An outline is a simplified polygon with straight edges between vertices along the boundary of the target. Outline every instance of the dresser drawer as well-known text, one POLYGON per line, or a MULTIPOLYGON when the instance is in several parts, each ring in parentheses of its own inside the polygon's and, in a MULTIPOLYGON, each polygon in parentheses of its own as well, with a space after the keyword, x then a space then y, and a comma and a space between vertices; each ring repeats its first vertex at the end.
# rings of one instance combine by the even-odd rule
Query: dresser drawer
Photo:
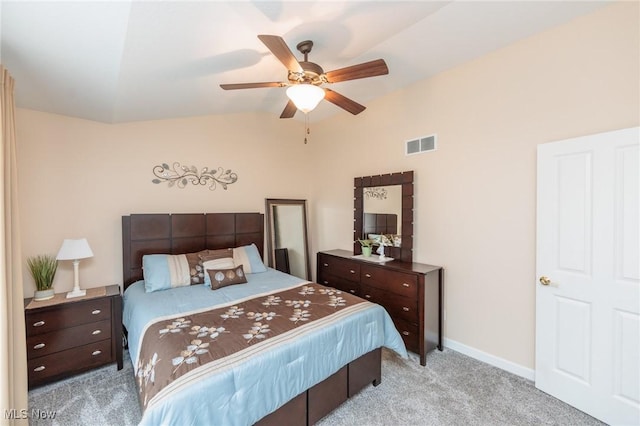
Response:
POLYGON ((104 320, 109 320, 111 317, 111 301, 108 297, 99 299, 76 302, 55 306, 50 309, 45 308, 34 311, 26 310, 26 332, 27 336, 31 336, 49 332, 88 323, 104 320))
POLYGON ((392 318, 394 323, 400 334, 408 350, 414 352, 419 352, 419 329, 417 325, 406 321, 402 319, 398 318, 392 318))
POLYGON ((362 284, 366 284, 378 288, 395 293, 402 296, 416 299, 418 294, 418 280, 416 275, 396 271, 384 268, 367 265, 362 265, 361 270, 361 276, 360 280, 362 284))
POLYGON ((28 360, 28 377, 30 386, 39 384, 46 379, 55 376, 72 372, 77 372, 107 363, 112 359, 111 350, 111 339, 89 344, 44 356, 28 360))
POLYGON ((319 283, 326 286, 332 287, 345 292, 348 292, 355 295, 359 295, 359 285, 357 282, 346 280, 341 277, 339 277, 329 274, 325 274, 322 278, 319 283))
POLYGON ((346 280, 357 282, 360 280, 360 264, 356 262, 331 256, 321 255, 319 258, 319 262, 318 269, 322 277, 328 274, 335 276, 339 276, 346 280))
POLYGON ((36 335, 27 338, 27 355, 28 359, 34 358, 95 342, 111 338, 111 320, 98 321, 100 322, 91 323, 36 335))
POLYGON ((381 290, 377 288, 365 285, 361 285, 361 297, 383 306, 392 318, 401 318, 409 322, 416 324, 419 322, 418 313, 418 305, 417 300, 398 295, 397 294, 381 290))

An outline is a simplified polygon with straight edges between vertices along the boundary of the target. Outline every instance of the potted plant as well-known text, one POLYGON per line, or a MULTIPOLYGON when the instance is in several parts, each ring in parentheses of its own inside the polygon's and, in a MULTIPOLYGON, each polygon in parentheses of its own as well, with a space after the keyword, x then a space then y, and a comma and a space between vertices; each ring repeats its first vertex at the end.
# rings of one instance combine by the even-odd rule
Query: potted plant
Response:
POLYGON ((52 287, 57 268, 57 261, 55 257, 51 255, 40 255, 27 258, 27 263, 36 285, 36 290, 34 294, 34 300, 47 300, 54 297, 54 291, 52 287))
POLYGON ((364 256, 368 257, 371 256, 373 244, 373 241, 369 239, 358 239, 358 241, 361 245, 363 257, 364 256))

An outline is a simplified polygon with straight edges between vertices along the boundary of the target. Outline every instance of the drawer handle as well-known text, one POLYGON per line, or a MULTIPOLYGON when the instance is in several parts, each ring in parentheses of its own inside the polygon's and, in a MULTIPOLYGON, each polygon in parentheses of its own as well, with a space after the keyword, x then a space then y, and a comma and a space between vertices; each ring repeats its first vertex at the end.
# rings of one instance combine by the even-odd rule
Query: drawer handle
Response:
POLYGON ((355 274, 355 271, 354 270, 350 270, 350 271, 351 274, 355 274))
POLYGON ((102 351, 101 350, 97 350, 93 352, 92 351, 92 356, 96 356, 102 353, 102 351))
POLYGON ((324 263, 323 265, 324 267, 328 267, 329 266, 328 263, 324 263))
POLYGON ((45 321, 39 321, 35 323, 34 322, 33 327, 39 327, 44 325, 45 323, 45 321))
POLYGON ((405 287, 409 287, 411 286, 407 283, 406 283, 401 284, 405 287))
POLYGON ((95 330, 92 333, 92 335, 97 335, 101 333, 101 330, 99 329, 95 330))
POLYGON ((100 314, 101 312, 101 310, 99 309, 95 309, 97 310, 93 310, 91 313, 94 315, 100 314))
POLYGON ((354 294, 356 293, 356 291, 352 289, 348 291, 351 293, 354 294))
POLYGON ((371 278, 371 275, 367 273, 367 274, 364 275, 368 278, 371 278))
POLYGON ((410 308, 406 307, 401 308, 404 310, 402 311, 409 312, 410 310, 410 308))
POLYGON ((407 331, 402 331, 402 334, 406 336, 408 336, 411 334, 407 331))
POLYGON ((45 366, 41 366, 43 365, 37 367, 32 371, 36 372, 39 372, 45 370, 45 366))
POLYGON ((329 284, 330 283, 326 280, 324 280, 323 283, 323 284, 327 285, 325 284, 329 284))
POLYGON ((367 295, 366 293, 365 298, 370 299, 371 297, 368 293, 367 295))
POLYGON ((33 346, 33 349, 41 349, 45 347, 45 344, 44 343, 40 343, 33 346))

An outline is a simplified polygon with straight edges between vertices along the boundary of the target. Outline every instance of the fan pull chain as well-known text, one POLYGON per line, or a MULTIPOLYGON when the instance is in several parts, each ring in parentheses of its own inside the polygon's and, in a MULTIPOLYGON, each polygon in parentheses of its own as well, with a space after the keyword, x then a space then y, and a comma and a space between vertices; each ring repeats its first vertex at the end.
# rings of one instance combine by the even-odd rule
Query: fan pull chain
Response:
POLYGON ((308 116, 305 112, 305 131, 304 144, 308 144, 308 140, 307 135, 311 134, 310 133, 308 118, 308 116))

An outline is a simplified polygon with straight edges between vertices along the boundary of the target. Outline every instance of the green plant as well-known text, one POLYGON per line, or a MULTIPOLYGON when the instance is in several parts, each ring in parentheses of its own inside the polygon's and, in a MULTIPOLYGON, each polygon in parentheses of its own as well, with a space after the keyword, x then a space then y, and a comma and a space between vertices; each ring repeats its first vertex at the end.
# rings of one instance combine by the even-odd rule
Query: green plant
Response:
POLYGON ((40 291, 51 289, 52 287, 57 268, 57 261, 55 257, 51 255, 40 255, 27 258, 27 263, 32 276, 34 278, 37 290, 40 291))
POLYGON ((367 239, 358 239, 358 241, 361 245, 363 247, 373 247, 373 240, 367 239))

